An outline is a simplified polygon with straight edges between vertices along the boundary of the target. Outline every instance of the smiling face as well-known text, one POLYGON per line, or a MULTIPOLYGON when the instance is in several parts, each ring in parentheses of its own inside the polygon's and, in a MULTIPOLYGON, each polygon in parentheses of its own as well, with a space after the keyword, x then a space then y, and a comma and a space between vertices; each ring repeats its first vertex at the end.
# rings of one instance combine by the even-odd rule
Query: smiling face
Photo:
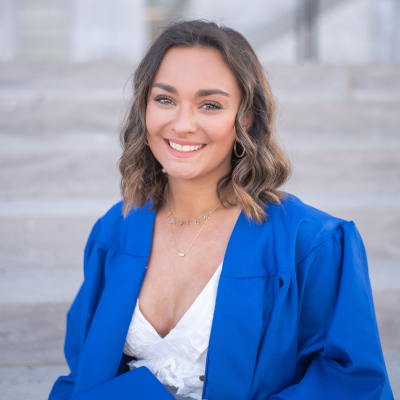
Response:
POLYGON ((192 47, 190 48, 172 48, 167 51, 159 68, 149 92, 146 114, 147 140, 154 155, 167 172, 169 178, 186 179, 213 178, 218 180, 230 171, 233 144, 236 138, 235 121, 241 98, 241 91, 234 74, 227 65, 218 50, 192 47))

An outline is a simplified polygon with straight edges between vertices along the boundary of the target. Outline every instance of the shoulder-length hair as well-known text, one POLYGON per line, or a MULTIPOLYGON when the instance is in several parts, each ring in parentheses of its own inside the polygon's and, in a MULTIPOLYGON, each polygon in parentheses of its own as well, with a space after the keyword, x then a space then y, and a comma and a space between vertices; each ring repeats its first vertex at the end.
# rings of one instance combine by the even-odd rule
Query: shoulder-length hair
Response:
POLYGON ((265 208, 270 203, 279 203, 285 194, 277 190, 288 178, 290 173, 290 163, 283 149, 278 144, 274 125, 275 107, 273 96, 264 71, 254 51, 243 35, 233 29, 204 20, 192 20, 172 23, 155 40, 140 63, 134 75, 133 82, 134 95, 124 121, 120 137, 123 150, 119 163, 119 168, 122 176, 120 187, 124 203, 123 212, 125 217, 132 206, 141 207, 151 200, 153 211, 160 206, 165 198, 164 193, 168 177, 162 170, 162 166, 156 159, 146 144, 146 127, 145 118, 148 95, 155 76, 166 52, 171 48, 197 47, 215 49, 219 51, 227 64, 235 75, 242 92, 242 96, 235 123, 236 130, 239 141, 237 152, 245 152, 243 158, 238 158, 232 150, 232 167, 229 173, 220 180, 217 186, 217 194, 221 202, 231 204, 227 200, 227 186, 231 182, 237 203, 244 211, 247 217, 261 223, 266 220, 265 208), (255 119, 247 133, 241 126, 240 121, 249 112, 255 119))

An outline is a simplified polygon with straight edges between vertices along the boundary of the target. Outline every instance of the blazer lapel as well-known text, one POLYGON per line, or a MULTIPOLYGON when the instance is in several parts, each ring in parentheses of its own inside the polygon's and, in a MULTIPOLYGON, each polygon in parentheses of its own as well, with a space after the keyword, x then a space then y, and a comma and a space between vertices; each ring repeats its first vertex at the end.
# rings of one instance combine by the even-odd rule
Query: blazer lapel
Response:
POLYGON ((264 320, 263 304, 264 304, 266 274, 257 244, 260 240, 260 232, 258 227, 246 220, 243 211, 237 222, 229 242, 226 253, 219 283, 208 351, 204 385, 202 398, 210 400, 239 399, 249 398, 256 364, 258 346, 254 345, 261 340, 264 320))

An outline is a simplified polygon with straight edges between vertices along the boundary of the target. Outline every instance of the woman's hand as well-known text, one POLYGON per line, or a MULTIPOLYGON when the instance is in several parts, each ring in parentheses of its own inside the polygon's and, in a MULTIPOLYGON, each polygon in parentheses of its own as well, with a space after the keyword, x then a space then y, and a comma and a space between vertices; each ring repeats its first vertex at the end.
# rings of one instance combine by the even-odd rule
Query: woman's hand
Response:
MULTIPOLYGON (((202 376, 199 376, 200 381, 204 382, 204 375, 200 375, 202 376)), ((202 400, 206 400, 208 399, 204 399, 202 400)))

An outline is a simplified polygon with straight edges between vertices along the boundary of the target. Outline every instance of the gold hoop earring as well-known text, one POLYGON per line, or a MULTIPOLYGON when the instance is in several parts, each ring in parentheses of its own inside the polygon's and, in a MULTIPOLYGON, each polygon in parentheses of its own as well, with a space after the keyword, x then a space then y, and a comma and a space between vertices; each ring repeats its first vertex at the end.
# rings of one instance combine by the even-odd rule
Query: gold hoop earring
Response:
POLYGON ((237 142, 235 139, 234 146, 234 155, 235 153, 236 157, 241 158, 245 155, 245 149, 243 146, 243 151, 241 155, 238 155, 237 152, 236 146, 237 142))

